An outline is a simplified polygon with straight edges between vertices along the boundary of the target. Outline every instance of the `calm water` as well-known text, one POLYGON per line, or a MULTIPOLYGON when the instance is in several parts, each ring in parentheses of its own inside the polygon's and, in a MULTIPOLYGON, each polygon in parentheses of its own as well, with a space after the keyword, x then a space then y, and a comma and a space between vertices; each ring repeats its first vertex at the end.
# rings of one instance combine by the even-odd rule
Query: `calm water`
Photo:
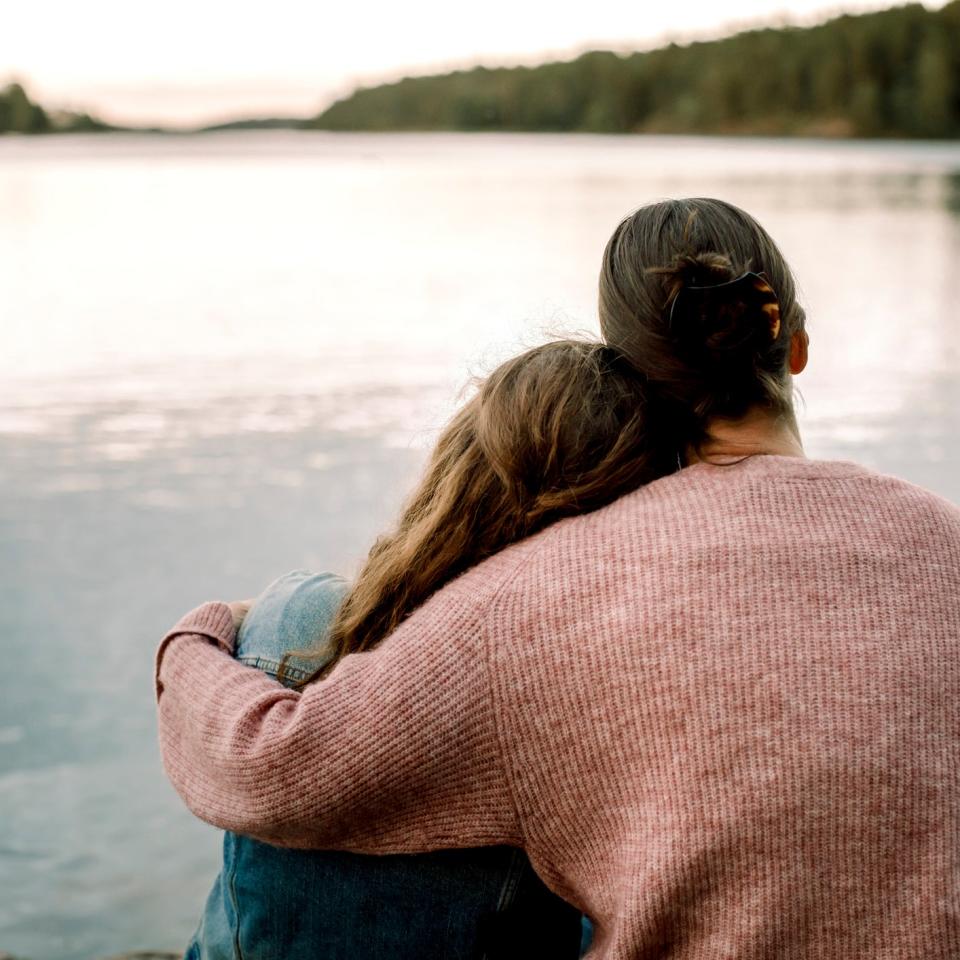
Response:
POLYGON ((175 138, 143 136, 0 140, 0 636, 0 949, 35 958, 85 958, 133 948, 183 948, 217 868, 219 834, 184 811, 159 769, 151 681, 152 653, 161 635, 182 613, 206 599, 251 597, 278 574, 295 567, 351 569, 395 509, 466 378, 548 333, 596 330, 594 295, 600 252, 616 221, 637 204, 665 196, 712 194, 745 206, 767 225, 795 267, 810 320, 811 366, 800 380, 802 426, 811 456, 851 458, 912 480, 960 503, 960 318, 956 304, 956 266, 960 261, 960 146, 557 136, 268 134, 175 138))

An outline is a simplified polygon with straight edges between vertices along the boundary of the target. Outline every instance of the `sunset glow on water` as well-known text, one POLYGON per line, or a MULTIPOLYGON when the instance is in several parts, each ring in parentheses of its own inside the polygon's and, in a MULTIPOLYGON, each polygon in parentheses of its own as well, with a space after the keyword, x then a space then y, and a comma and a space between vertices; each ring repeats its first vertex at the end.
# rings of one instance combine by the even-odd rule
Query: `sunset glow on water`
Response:
POLYGON ((907 478, 960 503, 960 355, 954 274, 960 258, 960 145, 537 135, 338 135, 280 132, 199 137, 102 136, 0 141, 0 289, 4 345, 0 362, 0 625, 8 661, 0 687, 0 948, 41 960, 185 946, 218 865, 218 834, 186 813, 159 770, 151 682, 152 653, 160 637, 181 614, 204 600, 251 597, 279 574, 296 567, 350 571, 392 515, 469 377, 548 335, 597 331, 595 293, 601 250, 619 218, 642 203, 667 196, 716 195, 748 209, 771 231, 796 271, 809 321, 811 366, 799 379, 801 427, 810 456, 849 459, 907 478))

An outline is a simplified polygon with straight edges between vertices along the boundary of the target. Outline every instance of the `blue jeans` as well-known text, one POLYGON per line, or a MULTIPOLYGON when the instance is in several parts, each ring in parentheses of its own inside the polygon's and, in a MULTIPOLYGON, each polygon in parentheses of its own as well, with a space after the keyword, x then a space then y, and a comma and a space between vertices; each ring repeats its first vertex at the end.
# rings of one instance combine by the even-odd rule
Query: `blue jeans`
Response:
MULTIPOLYGON (((471 960, 507 958, 578 958, 585 929, 579 912, 546 888, 521 850, 505 847, 437 851, 425 854, 377 856, 338 852, 278 848, 229 832, 224 834, 222 867, 207 900, 201 922, 186 952, 186 960, 399 960, 471 960)), ((236 658, 275 676, 284 651, 318 646, 348 586, 339 576, 295 570, 273 582, 250 609, 237 637, 236 658)), ((294 660, 287 665, 293 680, 305 676, 317 663, 294 660)))

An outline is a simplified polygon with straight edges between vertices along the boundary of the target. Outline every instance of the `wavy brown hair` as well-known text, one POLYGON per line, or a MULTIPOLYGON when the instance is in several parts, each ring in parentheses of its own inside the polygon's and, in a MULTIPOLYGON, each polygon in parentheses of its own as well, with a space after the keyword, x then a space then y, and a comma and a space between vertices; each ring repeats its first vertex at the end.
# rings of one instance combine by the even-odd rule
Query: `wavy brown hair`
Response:
POLYGON ((561 339, 529 350, 497 367, 443 430, 420 482, 402 512, 396 528, 375 543, 362 570, 339 608, 322 652, 312 652, 316 659, 334 657, 297 685, 301 686, 324 676, 346 655, 374 647, 445 583, 492 554, 562 518, 595 510, 645 483, 678 469, 671 444, 659 444, 648 421, 644 379, 613 349, 602 344, 561 339))

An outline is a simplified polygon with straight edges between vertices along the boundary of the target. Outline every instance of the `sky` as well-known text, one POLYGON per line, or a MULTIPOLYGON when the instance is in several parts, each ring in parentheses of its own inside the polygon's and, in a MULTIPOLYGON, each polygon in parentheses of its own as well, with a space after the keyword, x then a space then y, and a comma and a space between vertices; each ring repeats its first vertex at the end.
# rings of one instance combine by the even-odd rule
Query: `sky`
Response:
POLYGON ((553 0, 484 0, 470 4, 439 0, 317 2, 313 0, 166 0, 162 3, 135 3, 130 0, 16 0, 5 9, 0 40, 0 82, 17 79, 45 106, 85 110, 114 123, 186 126, 248 116, 309 116, 359 85, 478 64, 531 64, 551 59, 569 59, 585 49, 643 50, 666 41, 719 36, 750 24, 816 23, 840 12, 857 12, 894 5, 890 0, 723 0, 647 0, 553 0))

